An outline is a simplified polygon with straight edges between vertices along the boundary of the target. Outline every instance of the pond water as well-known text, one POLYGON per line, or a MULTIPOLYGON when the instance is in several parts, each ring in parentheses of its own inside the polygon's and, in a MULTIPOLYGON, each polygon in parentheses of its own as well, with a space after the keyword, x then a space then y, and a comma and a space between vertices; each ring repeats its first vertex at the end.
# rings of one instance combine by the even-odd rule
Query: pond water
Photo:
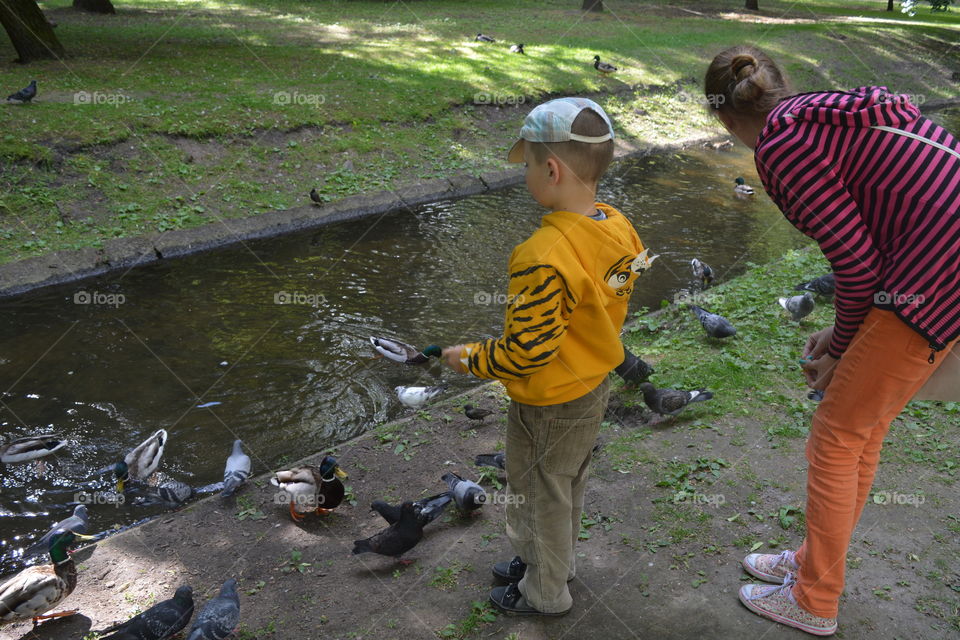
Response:
MULTIPOLYGON (((534 231, 543 212, 521 186, 463 199, 442 202, 188 258, 26 295, 0 304, 0 429, 5 439, 53 430, 70 441, 39 470, 32 463, 0 467, 0 576, 19 566, 18 549, 72 510, 79 485, 108 487, 106 477, 89 484, 92 472, 115 461, 160 427, 171 434, 160 471, 197 487, 219 481, 234 437, 243 438, 257 474, 319 451, 405 413, 392 392, 394 385, 450 382, 450 395, 479 382, 438 368, 408 368, 372 358, 369 335, 397 337, 417 345, 447 345, 498 333, 502 325, 507 260, 513 245, 534 231)), ((721 280, 808 242, 788 224, 759 188, 750 152, 739 148, 729 151, 699 150, 630 160, 614 164, 601 186, 599 198, 618 207, 632 220, 646 245, 661 257, 636 288, 631 307, 655 307, 691 283, 689 260, 696 256, 710 263, 721 280), (733 192, 734 178, 741 175, 759 191, 753 199, 738 199, 733 192)), ((132 506, 89 505, 93 530, 128 524, 157 512, 132 506)))

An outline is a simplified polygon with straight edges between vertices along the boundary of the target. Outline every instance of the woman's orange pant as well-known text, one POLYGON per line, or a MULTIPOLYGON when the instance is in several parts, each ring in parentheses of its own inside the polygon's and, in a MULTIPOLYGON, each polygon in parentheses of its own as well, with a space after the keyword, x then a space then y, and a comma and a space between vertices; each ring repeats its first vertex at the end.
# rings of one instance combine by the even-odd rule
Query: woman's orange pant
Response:
POLYGON ((823 400, 815 411, 806 450, 808 464, 806 517, 807 536, 797 554, 797 583, 791 592, 802 608, 818 616, 833 618, 837 616, 839 599, 844 585, 847 548, 873 483, 883 441, 891 423, 939 365, 948 357, 960 357, 947 351, 937 352, 934 365, 928 362, 931 351, 926 340, 900 320, 893 312, 874 308, 867 316, 850 346, 838 363, 823 400))

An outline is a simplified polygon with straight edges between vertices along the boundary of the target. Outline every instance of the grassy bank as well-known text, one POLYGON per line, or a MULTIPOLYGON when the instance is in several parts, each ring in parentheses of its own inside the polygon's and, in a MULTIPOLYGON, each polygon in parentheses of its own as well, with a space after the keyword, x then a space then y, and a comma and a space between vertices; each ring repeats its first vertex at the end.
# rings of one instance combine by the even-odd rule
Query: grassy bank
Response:
MULTIPOLYGON (((360 192, 392 188, 430 178, 503 168, 502 154, 531 103, 553 93, 593 94, 614 117, 625 145, 676 141, 700 131, 718 131, 695 99, 706 61, 723 46, 754 41, 782 61, 800 89, 882 83, 928 100, 956 93, 951 75, 960 68, 954 43, 960 14, 921 12, 913 18, 883 11, 884 3, 767 1, 759 14, 738 13, 730 1, 609 3, 604 14, 583 16, 571 0, 550 0, 537 4, 470 1, 304 3, 286 0, 256 2, 119 0, 116 16, 102 17, 73 12, 69 0, 52 0, 42 3, 69 55, 63 62, 0 65, 0 85, 12 91, 36 77, 41 92, 32 106, 0 106, 0 263, 63 248, 99 247, 104 239, 164 231, 303 205, 312 186, 329 202, 360 192), (600 77, 590 65, 594 54, 621 67, 613 77, 600 77), (499 38, 493 45, 473 41, 479 30, 499 38), (510 54, 508 44, 523 42, 529 55, 510 54)), ((13 49, 0 40, 0 60, 13 59, 13 49)))

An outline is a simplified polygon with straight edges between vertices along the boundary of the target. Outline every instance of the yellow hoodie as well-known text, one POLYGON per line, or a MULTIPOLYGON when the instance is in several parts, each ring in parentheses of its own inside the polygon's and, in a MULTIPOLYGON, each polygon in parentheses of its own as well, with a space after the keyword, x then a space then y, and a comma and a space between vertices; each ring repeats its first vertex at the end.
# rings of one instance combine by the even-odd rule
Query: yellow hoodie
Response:
POLYGON ((504 334, 501 338, 465 345, 460 358, 470 373, 478 377, 502 380, 512 400, 538 406, 557 404, 578 398, 595 389, 609 372, 623 361, 624 353, 619 334, 627 312, 627 305, 636 277, 650 266, 648 254, 630 222, 613 207, 598 202, 597 206, 606 216, 606 220, 596 220, 573 212, 557 211, 543 217, 541 227, 513 250, 510 260, 508 292, 504 334))

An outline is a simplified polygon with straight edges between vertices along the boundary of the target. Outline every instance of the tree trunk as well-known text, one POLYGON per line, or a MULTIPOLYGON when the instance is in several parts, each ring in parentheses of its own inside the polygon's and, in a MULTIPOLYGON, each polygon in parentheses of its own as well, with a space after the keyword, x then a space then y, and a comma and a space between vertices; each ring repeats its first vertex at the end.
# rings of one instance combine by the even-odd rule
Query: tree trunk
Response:
POLYGON ((603 12, 603 4, 602 0, 583 0, 581 11, 599 12, 603 12))
POLYGON ((894 11, 894 0, 888 0, 887 7, 887 11, 890 12, 894 11))
POLYGON ((115 9, 110 0, 73 0, 73 9, 102 14, 115 14, 115 9))
POLYGON ((759 11, 758 0, 746 0, 745 9, 750 10, 759 11))
POLYGON ((0 20, 19 56, 18 62, 26 63, 42 59, 56 59, 64 55, 64 50, 35 0, 0 0, 0 20))

